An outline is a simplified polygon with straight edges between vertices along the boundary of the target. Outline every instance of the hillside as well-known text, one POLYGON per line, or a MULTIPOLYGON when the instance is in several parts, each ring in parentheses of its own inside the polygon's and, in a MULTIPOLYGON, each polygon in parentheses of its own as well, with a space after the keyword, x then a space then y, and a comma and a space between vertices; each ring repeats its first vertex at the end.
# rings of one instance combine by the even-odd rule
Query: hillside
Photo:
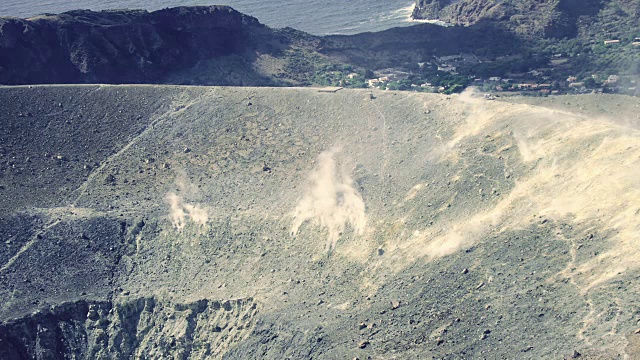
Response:
POLYGON ((86 85, 1 87, 0 145, 0 299, 0 358, 181 359, 388 358, 571 358, 603 359, 640 357, 638 257, 640 125, 635 98, 609 95, 566 96, 544 99, 514 97, 504 101, 485 101, 466 94, 450 96, 389 91, 343 90, 333 93, 311 88, 262 88, 86 85))
MULTIPOLYGON (((443 26, 425 24, 346 36, 315 36, 289 28, 272 29, 226 6, 172 8, 151 12, 140 10, 100 11, 77 10, 57 15, 49 14, 28 19, 0 18, 0 84, 98 83, 115 84, 127 83, 238 86, 337 86, 359 88, 370 87, 445 93, 460 92, 471 84, 487 91, 517 91, 538 96, 568 93, 606 92, 640 95, 640 41, 636 41, 638 13, 632 0, 617 8, 613 2, 590 7, 576 6, 563 2, 537 2, 531 6, 504 1, 490 3, 496 6, 487 8, 485 2, 477 1, 473 7, 461 8, 454 22, 468 26, 443 26), (381 86, 371 84, 369 80, 390 78, 394 78, 381 86), (532 85, 544 87, 530 92, 532 85), (505 79, 497 82, 489 79, 505 79)), ((467 3, 463 1, 443 7, 441 13, 451 12, 467 3)))
POLYGON ((274 30, 259 23, 257 19, 240 13, 226 6, 169 8, 152 12, 142 10, 124 10, 102 11, 77 10, 59 14, 47 14, 28 19, 0 18, 0 84, 93 83, 155 83, 252 86, 277 85, 296 85, 307 82, 309 68, 302 67, 307 59, 299 54, 312 50, 318 40, 307 34, 290 29, 274 30))
POLYGON ((459 1, 445 0, 417 0, 412 16, 416 19, 438 19, 449 23, 467 26, 483 22, 494 23, 496 27, 509 29, 522 36, 528 37, 563 38, 585 37, 589 35, 602 35, 614 38, 618 37, 637 36, 637 27, 640 16, 640 0, 547 0, 543 1, 529 0, 463 0, 459 1))

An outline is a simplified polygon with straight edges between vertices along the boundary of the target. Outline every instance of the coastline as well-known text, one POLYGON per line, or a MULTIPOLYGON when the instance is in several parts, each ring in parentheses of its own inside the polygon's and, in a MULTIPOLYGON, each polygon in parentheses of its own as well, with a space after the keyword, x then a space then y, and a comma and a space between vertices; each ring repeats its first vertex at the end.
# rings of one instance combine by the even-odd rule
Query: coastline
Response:
POLYGON ((416 6, 415 2, 414 4, 411 5, 407 7, 400 9, 404 12, 407 12, 407 15, 405 19, 405 22, 414 23, 414 24, 423 23, 427 23, 446 27, 453 26, 453 25, 445 22, 441 20, 437 20, 415 19, 411 17, 412 13, 416 6))
POLYGON ((352 35, 360 33, 380 31, 397 27, 405 27, 425 23, 427 23, 447 27, 452 25, 440 20, 431 20, 413 19, 411 16, 416 5, 414 1, 411 4, 366 20, 358 22, 346 27, 343 27, 332 32, 324 33, 319 36, 344 35, 352 35), (387 24, 391 23, 391 26, 370 26, 375 23, 382 24, 387 23, 387 24))

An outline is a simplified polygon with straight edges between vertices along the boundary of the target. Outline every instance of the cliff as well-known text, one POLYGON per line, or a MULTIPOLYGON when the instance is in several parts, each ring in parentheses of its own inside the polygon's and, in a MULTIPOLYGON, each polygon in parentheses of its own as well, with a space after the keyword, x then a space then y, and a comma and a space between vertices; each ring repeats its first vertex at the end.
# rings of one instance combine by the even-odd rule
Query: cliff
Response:
POLYGON ((52 83, 156 83, 181 70, 192 67, 200 61, 235 56, 248 63, 254 60, 256 50, 265 43, 264 36, 270 41, 277 37, 271 29, 259 23, 257 19, 240 13, 227 6, 212 6, 208 7, 181 7, 149 12, 141 10, 107 11, 98 12, 80 10, 54 15, 48 14, 28 19, 0 18, 0 84, 52 83))
POLYGON ((483 22, 493 23, 497 26, 512 30, 521 35, 532 37, 559 38, 571 38, 589 33, 594 27, 600 28, 607 24, 608 31, 621 29, 634 20, 636 24, 640 13, 640 1, 634 0, 585 0, 581 1, 573 0, 548 0, 544 1, 526 0, 417 0, 412 16, 416 19, 438 19, 449 23, 467 26, 483 22))
POLYGON ((415 19, 436 20, 440 18, 441 14, 441 10, 449 5, 453 2, 450 0, 417 0, 411 16, 415 19))
POLYGON ((637 73, 640 63, 631 42, 636 37, 640 0, 613 0, 601 3, 590 0, 579 4, 574 0, 563 0, 542 2, 467 0, 455 2, 447 0, 419 1, 413 15, 440 19, 465 26, 444 27, 426 24, 347 36, 314 36, 291 28, 273 29, 259 23, 256 19, 224 6, 174 8, 151 12, 140 10, 101 11, 78 10, 57 15, 48 14, 28 19, 0 18, 0 84, 81 84, 86 83, 119 84, 130 83, 235 86, 301 86, 316 85, 366 86, 364 82, 350 84, 345 75, 355 72, 364 76, 367 70, 394 68, 435 77, 436 67, 419 69, 418 65, 433 57, 464 53, 472 53, 485 59, 508 59, 500 63, 466 69, 465 76, 493 76, 515 70, 526 71, 547 66, 549 56, 560 53, 572 54, 567 65, 554 74, 556 80, 565 80, 568 75, 602 73, 637 73), (629 44, 630 51, 622 52, 594 46, 608 39, 620 39, 629 44), (547 41, 544 37, 572 39, 568 41, 547 41))

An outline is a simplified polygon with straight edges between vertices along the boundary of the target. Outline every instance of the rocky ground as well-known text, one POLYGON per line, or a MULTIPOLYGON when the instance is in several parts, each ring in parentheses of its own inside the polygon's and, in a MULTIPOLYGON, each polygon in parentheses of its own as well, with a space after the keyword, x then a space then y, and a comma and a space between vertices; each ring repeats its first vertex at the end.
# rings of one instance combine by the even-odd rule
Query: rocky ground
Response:
POLYGON ((408 358, 543 358, 632 359, 640 356, 640 309, 637 302, 640 247, 638 240, 640 144, 636 98, 602 95, 487 101, 465 94, 458 96, 349 90, 322 92, 312 88, 250 88, 92 85, 0 87, 1 116, 0 153, 0 358, 178 358, 182 359, 315 358, 403 359, 408 358))

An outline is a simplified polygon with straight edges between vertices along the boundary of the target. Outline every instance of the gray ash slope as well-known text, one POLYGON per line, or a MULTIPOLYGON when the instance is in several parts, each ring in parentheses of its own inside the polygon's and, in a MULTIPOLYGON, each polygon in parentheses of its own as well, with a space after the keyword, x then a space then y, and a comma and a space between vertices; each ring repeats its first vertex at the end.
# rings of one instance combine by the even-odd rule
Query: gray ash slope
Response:
POLYGON ((584 96, 490 102, 464 95, 450 97, 428 94, 356 91, 320 92, 316 89, 141 86, 39 86, 1 88, 2 114, 0 177, 1 242, 0 261, 0 358, 229 358, 542 358, 572 356, 576 350, 584 358, 635 358, 640 347, 638 293, 639 140, 636 98, 608 96, 584 96))

